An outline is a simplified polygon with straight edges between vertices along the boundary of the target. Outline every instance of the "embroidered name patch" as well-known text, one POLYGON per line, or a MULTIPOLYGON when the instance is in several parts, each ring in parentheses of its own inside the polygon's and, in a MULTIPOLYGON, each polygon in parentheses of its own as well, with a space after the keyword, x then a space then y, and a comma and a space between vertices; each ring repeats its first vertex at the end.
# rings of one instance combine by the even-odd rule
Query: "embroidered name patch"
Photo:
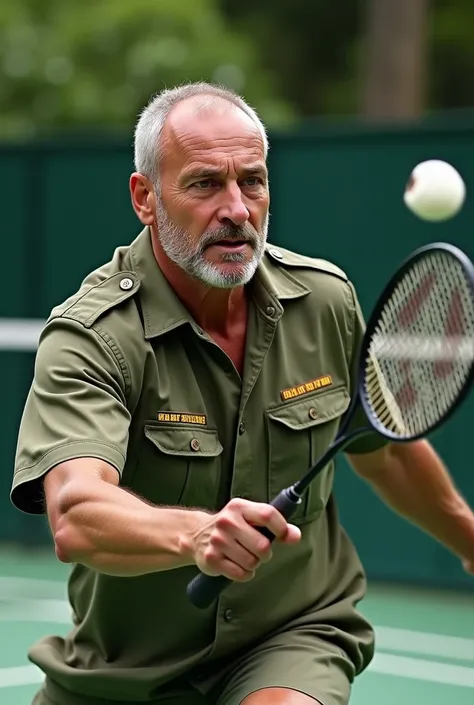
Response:
POLYGON ((285 401, 314 391, 332 385, 332 376, 326 375, 294 387, 285 389, 280 392, 280 395, 283 401, 285 401))
POLYGON ((171 412, 158 412, 157 417, 157 421, 165 423, 177 423, 197 425, 207 425, 207 419, 206 415, 199 414, 195 414, 171 412))

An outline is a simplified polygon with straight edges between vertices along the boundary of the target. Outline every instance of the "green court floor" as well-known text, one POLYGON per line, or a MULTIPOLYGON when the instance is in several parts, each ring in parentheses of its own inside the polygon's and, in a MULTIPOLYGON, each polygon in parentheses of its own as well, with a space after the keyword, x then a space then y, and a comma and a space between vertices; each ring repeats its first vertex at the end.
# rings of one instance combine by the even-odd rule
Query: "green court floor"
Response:
MULTIPOLYGON (((376 656, 370 668, 356 680, 350 705, 447 705, 474 705, 474 585, 473 594, 463 594, 401 588, 372 584, 362 609, 376 627, 378 648, 376 656)), ((0 554, 0 701, 3 705, 29 705, 41 679, 41 673, 27 661, 26 652, 30 643, 48 633, 65 634, 69 627, 69 612, 66 600, 65 583, 68 567, 59 563, 51 553, 29 554, 3 550, 0 554)))

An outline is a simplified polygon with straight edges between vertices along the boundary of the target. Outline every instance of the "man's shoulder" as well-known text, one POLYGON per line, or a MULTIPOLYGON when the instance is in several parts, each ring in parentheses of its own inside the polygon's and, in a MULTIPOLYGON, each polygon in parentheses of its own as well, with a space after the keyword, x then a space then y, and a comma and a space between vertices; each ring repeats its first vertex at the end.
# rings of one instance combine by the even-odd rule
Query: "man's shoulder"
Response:
POLYGON ((115 251, 111 260, 88 274, 83 281, 76 292, 52 309, 48 321, 59 318, 71 319, 81 324, 86 328, 90 328, 102 317, 133 297, 140 287, 140 280, 132 266, 128 254, 130 247, 119 247, 115 251))
POLYGON ((301 254, 279 246, 267 245, 266 250, 266 255, 274 262, 284 267, 294 269, 307 270, 333 276, 342 281, 348 282, 348 276, 342 269, 330 261, 301 254))
POLYGON ((298 297, 302 311, 325 311, 330 309, 343 315, 352 314, 354 307, 355 290, 352 283, 345 271, 331 261, 302 254, 279 246, 266 245, 266 254, 267 272, 276 290, 282 292, 285 297, 289 293, 290 298, 298 297), (299 297, 302 292, 307 295, 299 297))

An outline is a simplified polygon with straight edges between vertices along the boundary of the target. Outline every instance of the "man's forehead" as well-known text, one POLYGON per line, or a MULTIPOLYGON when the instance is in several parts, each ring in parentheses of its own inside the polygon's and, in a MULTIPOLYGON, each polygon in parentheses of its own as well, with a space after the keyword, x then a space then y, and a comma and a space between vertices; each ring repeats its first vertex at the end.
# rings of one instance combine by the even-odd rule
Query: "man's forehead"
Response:
POLYGON ((252 118, 237 106, 221 99, 204 101, 202 100, 189 99, 178 104, 169 115, 165 124, 162 135, 164 149, 167 153, 166 144, 169 144, 171 154, 178 152, 183 156, 198 151, 216 150, 218 151, 240 147, 251 148, 254 154, 259 152, 263 155, 264 147, 262 134, 252 118))

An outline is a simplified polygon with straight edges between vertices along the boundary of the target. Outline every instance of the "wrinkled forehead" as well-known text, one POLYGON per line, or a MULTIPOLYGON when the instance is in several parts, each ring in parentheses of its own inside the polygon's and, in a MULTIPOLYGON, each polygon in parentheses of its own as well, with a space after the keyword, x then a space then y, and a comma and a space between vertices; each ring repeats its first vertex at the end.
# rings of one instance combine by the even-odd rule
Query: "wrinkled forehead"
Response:
POLYGON ((265 150, 263 137, 257 124, 239 107, 221 99, 202 101, 192 99, 178 104, 169 114, 162 133, 162 169, 178 169, 194 161, 221 162, 227 159, 243 161, 265 161, 265 150))

